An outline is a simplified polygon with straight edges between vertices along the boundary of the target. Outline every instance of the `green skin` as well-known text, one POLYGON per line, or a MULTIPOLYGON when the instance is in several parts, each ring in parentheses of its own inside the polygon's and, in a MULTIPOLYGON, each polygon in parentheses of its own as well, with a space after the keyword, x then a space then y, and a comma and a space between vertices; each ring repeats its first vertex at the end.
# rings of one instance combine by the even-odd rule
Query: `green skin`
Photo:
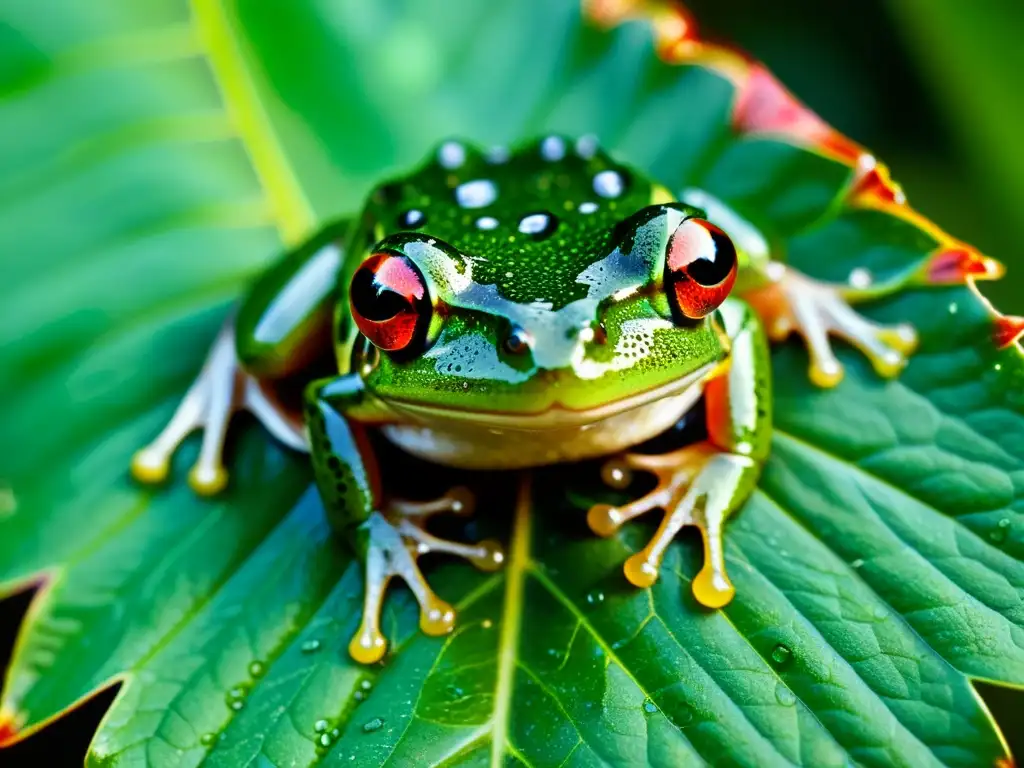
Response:
MULTIPOLYGON (((254 285, 235 318, 235 349, 240 370, 262 384, 306 378, 305 421, 316 481, 330 520, 368 565, 364 624, 349 650, 360 662, 380 659, 385 645, 375 622, 389 577, 404 577, 421 602, 423 630, 437 634, 450 630, 453 612, 427 588, 408 545, 465 555, 483 568, 501 565, 498 550, 435 540, 408 517, 461 506, 450 498, 430 506, 395 502, 383 493, 365 428, 374 426, 411 451, 454 466, 527 466, 620 452, 669 425, 681 392, 705 393, 709 440, 660 457, 626 457, 627 465, 655 473, 660 482, 654 492, 624 508, 595 507, 588 518, 594 531, 605 536, 634 516, 657 506, 667 511, 661 528, 647 548, 626 562, 626 577, 640 587, 653 583, 664 548, 682 525, 697 525, 705 536, 706 564, 692 586, 698 601, 716 608, 732 598, 721 549, 722 524, 751 493, 769 451, 771 433, 768 343, 755 310, 733 297, 700 321, 680 319, 662 282, 669 239, 684 220, 708 214, 674 199, 667 190, 584 142, 548 136, 500 158, 454 142, 445 143, 420 170, 374 189, 358 218, 334 224, 284 258, 254 285), (426 279, 434 309, 423 343, 406 353, 379 352, 361 335, 349 308, 349 284, 362 262, 382 250, 407 256, 426 279), (548 213, 550 225, 532 232, 528 215, 548 213), (337 374, 316 378, 326 357, 337 374), (508 450, 506 441, 515 438, 526 447, 508 450), (514 333, 528 343, 509 346, 514 333)), ((771 283, 768 256, 739 247, 737 288, 746 290, 771 283)), ((710 218, 727 231, 741 229, 733 213, 708 207, 710 218)), ((834 299, 818 285, 809 289, 819 315, 826 316, 834 299)), ((889 331, 852 325, 860 316, 845 320, 855 342, 889 331)), ((159 480, 162 466, 136 475, 159 480)), ((605 474, 613 483, 624 475, 613 467, 605 474)))

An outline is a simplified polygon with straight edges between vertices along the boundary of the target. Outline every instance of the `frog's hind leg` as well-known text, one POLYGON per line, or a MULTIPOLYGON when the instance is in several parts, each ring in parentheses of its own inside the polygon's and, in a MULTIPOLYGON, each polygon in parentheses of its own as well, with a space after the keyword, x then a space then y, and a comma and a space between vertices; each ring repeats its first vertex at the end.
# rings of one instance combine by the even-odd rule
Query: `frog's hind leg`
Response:
POLYGON ((234 321, 230 319, 219 332, 200 373, 187 392, 171 419, 159 435, 148 445, 136 452, 131 463, 132 474, 143 483, 160 483, 168 477, 172 456, 184 439, 195 430, 203 429, 202 442, 198 458, 189 473, 189 484, 197 494, 206 496, 218 493, 228 482, 223 460, 224 443, 231 416, 237 411, 248 410, 258 418, 273 436, 287 446, 296 450, 309 450, 302 422, 266 395, 255 377, 243 370, 237 358, 234 321))
POLYGON ((420 606, 420 626, 425 635, 446 635, 454 627, 455 613, 453 607, 436 595, 428 584, 417 563, 418 556, 434 552, 441 552, 465 558, 482 570, 493 571, 501 567, 505 558, 501 546, 496 541, 488 540, 475 544, 464 544, 435 537, 424 529, 426 521, 435 514, 446 512, 466 515, 472 512, 473 498, 465 488, 455 488, 437 500, 426 502, 392 501, 385 506, 383 513, 373 512, 363 526, 368 538, 366 550, 364 604, 361 626, 348 647, 351 655, 357 662, 370 663, 380 660, 386 649, 386 642, 380 628, 380 615, 387 588, 392 578, 397 577, 406 582, 420 606))

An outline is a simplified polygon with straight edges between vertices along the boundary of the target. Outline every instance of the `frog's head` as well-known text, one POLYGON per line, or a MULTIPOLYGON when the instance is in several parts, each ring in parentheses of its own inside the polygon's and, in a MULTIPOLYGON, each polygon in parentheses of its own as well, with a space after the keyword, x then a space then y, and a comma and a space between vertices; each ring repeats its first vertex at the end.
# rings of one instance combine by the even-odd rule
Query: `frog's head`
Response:
POLYGON ((736 278, 736 253, 728 236, 701 218, 701 211, 680 203, 636 171, 617 164, 586 139, 571 144, 558 135, 525 146, 510 154, 485 153, 452 141, 442 145, 432 161, 412 175, 379 188, 371 198, 353 241, 370 243, 362 260, 351 261, 348 283, 353 359, 369 390, 398 410, 509 422, 510 416, 523 426, 589 422, 684 389, 706 376, 727 353, 727 344, 714 315, 736 278))

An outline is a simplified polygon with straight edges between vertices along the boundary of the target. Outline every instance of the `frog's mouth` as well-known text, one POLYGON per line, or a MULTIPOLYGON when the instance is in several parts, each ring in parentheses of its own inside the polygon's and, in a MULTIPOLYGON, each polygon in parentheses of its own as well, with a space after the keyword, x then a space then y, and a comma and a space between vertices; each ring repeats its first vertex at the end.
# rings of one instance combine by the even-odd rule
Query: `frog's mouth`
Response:
POLYGON ((588 409, 574 409, 556 401, 537 411, 525 411, 505 412, 463 409, 388 399, 387 404, 396 414, 411 422, 461 422, 495 429, 521 431, 546 431, 571 428, 585 428, 630 411, 636 410, 661 400, 692 398, 693 403, 699 397, 708 378, 719 367, 719 363, 709 363, 683 377, 644 391, 588 409))

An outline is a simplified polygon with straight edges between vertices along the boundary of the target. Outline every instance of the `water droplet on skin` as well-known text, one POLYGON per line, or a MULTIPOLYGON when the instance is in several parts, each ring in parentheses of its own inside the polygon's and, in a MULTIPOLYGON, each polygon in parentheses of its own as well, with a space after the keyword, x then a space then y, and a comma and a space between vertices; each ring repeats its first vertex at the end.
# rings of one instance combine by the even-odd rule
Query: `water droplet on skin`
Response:
POLYGON ((451 170, 460 167, 465 163, 466 155, 465 147, 459 143, 454 141, 449 141, 442 144, 438 152, 438 161, 443 168, 451 170))
POLYGON ((561 160, 565 157, 566 149, 564 140, 558 136, 548 136, 541 142, 540 152, 543 159, 549 162, 556 162, 561 160))
POLYGON ((625 187, 625 182, 622 176, 618 171, 612 170, 606 170, 600 172, 594 176, 593 183, 593 189, 600 196, 606 198, 617 198, 623 194, 625 187))
POLYGON ((796 700, 796 696, 790 689, 781 682, 776 685, 775 694, 777 701, 782 705, 787 707, 795 705, 796 700))
POLYGON ((643 708, 646 713, 652 714, 658 711, 658 709, 655 703, 649 699, 646 699, 643 704, 643 708))
POLYGON ((314 725, 314 731, 317 733, 322 733, 326 732, 329 728, 329 721, 322 719, 317 721, 314 725))
POLYGON ((869 287, 873 281, 873 277, 870 271, 862 267, 858 267, 850 272, 848 280, 851 287, 863 289, 869 287))
POLYGON ((587 134, 578 138, 575 144, 575 149, 576 153, 580 158, 587 159, 593 158, 598 148, 598 140, 596 136, 592 134, 587 134))
POLYGON ((461 207, 471 209, 481 208, 491 204, 497 199, 497 187, 493 181, 482 179, 462 183, 455 190, 456 201, 461 207))
POLYGON ((548 237, 554 232, 558 225, 558 219, 552 214, 544 212, 525 215, 520 221, 518 227, 519 232, 529 235, 535 239, 538 240, 548 237))
POLYGON ((499 223, 496 218, 489 216, 484 216, 477 219, 475 223, 476 227, 481 230, 488 231, 493 230, 498 227, 499 223))
POLYGON ((495 146, 488 149, 485 154, 485 161, 491 164, 502 164, 508 161, 509 157, 509 150, 503 146, 495 146))
POLYGON ((261 677, 265 673, 266 669, 265 665, 259 661, 254 661, 249 664, 248 670, 251 676, 255 678, 261 677))
POLYGON ((370 720, 363 724, 362 729, 365 733, 372 733, 382 728, 384 724, 384 720, 378 717, 370 720))
POLYGON ((216 735, 212 733, 204 733, 200 739, 200 743, 205 746, 209 746, 213 744, 216 740, 216 735))
POLYGON ((792 656, 792 652, 790 648, 783 644, 777 644, 771 652, 771 659, 777 664, 783 664, 789 660, 792 656))
POLYGON ((316 652, 320 649, 321 645, 320 641, 314 639, 303 642, 301 646, 301 652, 305 654, 311 654, 316 652))

